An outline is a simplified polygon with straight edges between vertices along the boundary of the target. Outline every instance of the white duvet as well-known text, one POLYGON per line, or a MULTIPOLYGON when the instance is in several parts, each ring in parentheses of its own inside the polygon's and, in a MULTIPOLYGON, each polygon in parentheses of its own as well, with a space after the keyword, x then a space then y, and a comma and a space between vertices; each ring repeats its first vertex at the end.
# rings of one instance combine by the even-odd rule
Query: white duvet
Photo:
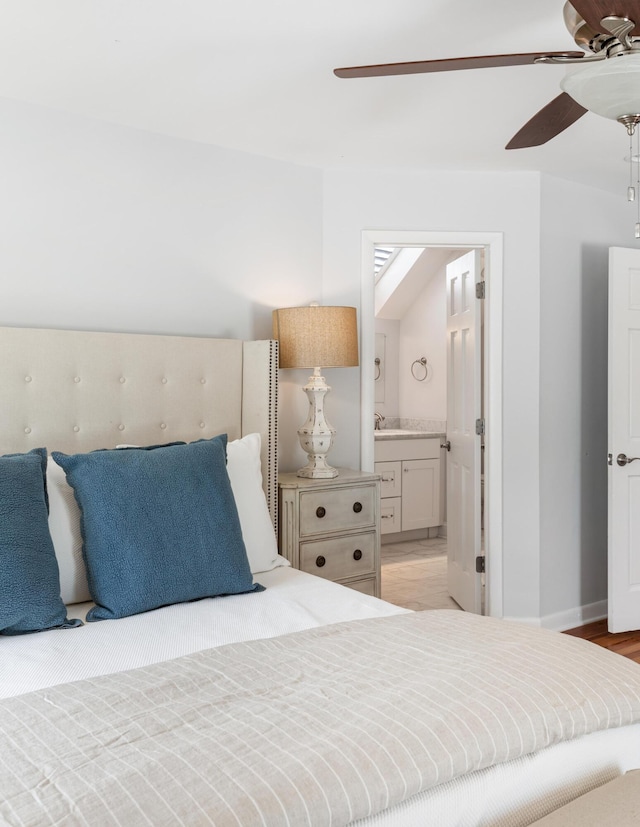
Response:
MULTIPOLYGON (((336 622, 403 613, 403 609, 290 568, 281 568, 255 576, 267 589, 261 593, 203 600, 169 607, 133 617, 87 624, 79 629, 49 631, 32 635, 0 638, 0 696, 7 697, 54 685, 130 669, 232 642, 268 637, 336 622)), ((631 768, 640 767, 640 726, 634 725, 596 733, 548 748, 538 753, 461 777, 429 791, 358 824, 402 827, 406 825, 522 827, 573 798, 631 768)), ((82 617, 91 604, 71 606, 70 616, 82 617)))

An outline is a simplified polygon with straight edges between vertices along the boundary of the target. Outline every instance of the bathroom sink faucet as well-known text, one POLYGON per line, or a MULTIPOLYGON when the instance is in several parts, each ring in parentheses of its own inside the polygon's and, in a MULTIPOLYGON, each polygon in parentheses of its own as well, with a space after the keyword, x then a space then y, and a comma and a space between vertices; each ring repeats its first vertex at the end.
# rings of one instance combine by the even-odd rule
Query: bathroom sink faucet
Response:
POLYGON ((375 412, 374 415, 375 418, 374 423, 374 429, 380 431, 381 427, 383 421, 384 423, 385 417, 380 414, 379 412, 375 412))

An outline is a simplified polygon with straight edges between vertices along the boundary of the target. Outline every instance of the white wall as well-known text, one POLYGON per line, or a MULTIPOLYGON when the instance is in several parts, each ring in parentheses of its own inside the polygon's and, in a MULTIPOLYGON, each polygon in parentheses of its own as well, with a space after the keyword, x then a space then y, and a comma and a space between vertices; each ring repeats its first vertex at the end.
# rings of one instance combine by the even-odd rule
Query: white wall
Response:
POLYGON ((635 210, 627 204, 625 191, 616 196, 546 176, 542 180, 541 264, 540 285, 543 324, 540 345, 540 483, 542 615, 552 617, 570 606, 597 604, 607 598, 607 297, 608 246, 639 247, 634 237, 635 210))
MULTIPOLYGON (((633 237, 633 219, 622 192, 619 197, 566 181, 530 174, 409 174, 342 172, 325 172, 324 225, 324 293, 327 303, 337 296, 356 303, 360 277, 361 237, 362 230, 495 231, 504 233, 503 394, 503 498, 504 614, 553 625, 565 624, 573 617, 578 624, 581 607, 601 606, 606 594, 606 289, 607 248, 613 245, 638 246, 633 237)), ((358 422, 345 417, 340 426, 351 433, 344 463, 358 462, 358 422)), ((339 392, 346 399, 358 392, 346 382, 339 392)), ((344 410, 356 407, 351 401, 344 410)))
MULTIPOLYGON (((605 592, 603 499, 605 454, 606 248, 613 244, 632 246, 633 219, 623 199, 532 173, 414 173, 319 171, 102 123, 7 100, 0 100, 2 174, 0 324, 262 338, 271 335, 270 312, 274 307, 308 303, 311 299, 360 307, 362 230, 486 231, 504 233, 504 315, 503 474, 504 609, 507 615, 538 618, 601 599, 605 592)), ((327 379, 334 389, 327 401, 327 414, 338 433, 332 461, 358 468, 360 457, 359 370, 327 370, 327 379)), ((294 432, 306 416, 305 371, 283 372, 281 388, 281 467, 294 469, 305 460, 294 432)))
MULTIPOLYGON (((446 394, 447 383, 446 366, 446 293, 445 268, 441 269, 431 277, 424 288, 418 295, 401 321, 398 373, 399 377, 399 401, 400 417, 411 419, 427 419, 446 420, 447 409, 446 394), (429 373, 423 382, 412 376, 411 367, 414 361, 423 356, 427 358, 429 373)), ((425 375, 421 365, 416 365, 413 370, 419 379, 425 375)))
MULTIPOLYGON (((538 618, 540 610, 539 483, 540 200, 540 179, 536 173, 454 173, 338 171, 325 171, 323 240, 324 302, 360 305, 361 269, 361 239, 363 230, 483 231, 504 233, 504 313, 503 476, 504 611, 508 615, 538 618)), ((359 389, 346 379, 334 382, 335 393, 343 405, 333 421, 340 438, 334 453, 346 466, 359 464, 359 389)))
MULTIPOLYGON (((320 299, 322 177, 316 170, 129 129, 7 100, 0 100, 0 155, 2 159, 0 324, 258 338, 271 337, 271 309, 320 299)), ((304 419, 306 397, 291 378, 284 378, 281 395, 281 458, 283 467, 294 467, 302 455, 295 432, 304 419)))

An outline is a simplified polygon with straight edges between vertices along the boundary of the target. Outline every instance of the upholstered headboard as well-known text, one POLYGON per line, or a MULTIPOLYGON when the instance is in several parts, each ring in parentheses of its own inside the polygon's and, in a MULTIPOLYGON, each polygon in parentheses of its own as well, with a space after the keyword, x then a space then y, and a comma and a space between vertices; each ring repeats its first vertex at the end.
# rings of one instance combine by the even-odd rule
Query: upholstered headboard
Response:
POLYGON ((277 511, 277 342, 133 334, 14 328, 0 328, 0 453, 23 452, 39 446, 71 453, 114 447, 118 444, 155 444, 179 440, 190 441, 226 432, 231 440, 253 432, 261 433, 263 481, 269 508, 275 527, 277 511))

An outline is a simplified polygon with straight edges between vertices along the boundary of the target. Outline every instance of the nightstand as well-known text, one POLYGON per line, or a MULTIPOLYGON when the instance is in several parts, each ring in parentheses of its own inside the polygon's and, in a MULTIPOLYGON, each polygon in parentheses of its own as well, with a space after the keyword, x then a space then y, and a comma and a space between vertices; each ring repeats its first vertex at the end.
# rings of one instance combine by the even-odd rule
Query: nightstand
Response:
POLYGON ((346 469, 339 469, 339 475, 332 479, 309 479, 297 477, 295 473, 279 474, 279 538, 280 552, 296 568, 329 579, 370 595, 380 596, 380 475, 346 469))

